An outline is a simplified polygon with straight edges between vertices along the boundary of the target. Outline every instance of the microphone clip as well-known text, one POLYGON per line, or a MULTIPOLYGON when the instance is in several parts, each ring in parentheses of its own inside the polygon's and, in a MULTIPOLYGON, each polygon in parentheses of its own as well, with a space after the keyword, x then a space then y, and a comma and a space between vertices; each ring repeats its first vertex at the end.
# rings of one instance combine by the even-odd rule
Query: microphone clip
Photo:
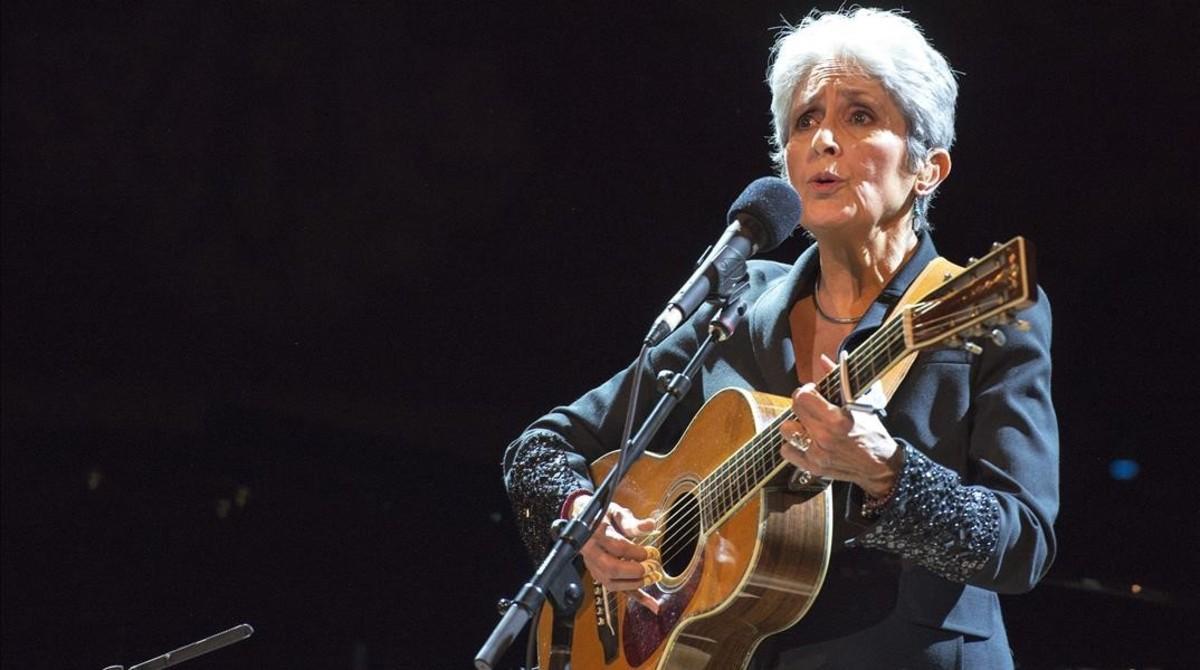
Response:
POLYGON ((740 283, 730 288, 728 296, 724 299, 724 303, 710 321, 709 326, 709 333, 719 342, 723 342, 732 335, 748 311, 749 306, 744 297, 750 286, 748 276, 743 272, 740 283))

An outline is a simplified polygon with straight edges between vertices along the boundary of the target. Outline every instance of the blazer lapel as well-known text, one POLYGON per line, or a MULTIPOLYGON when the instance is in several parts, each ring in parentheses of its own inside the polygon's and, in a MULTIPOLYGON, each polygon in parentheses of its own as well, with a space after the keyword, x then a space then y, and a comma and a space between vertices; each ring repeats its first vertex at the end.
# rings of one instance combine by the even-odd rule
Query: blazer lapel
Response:
POLYGON ((809 291, 818 263, 816 244, 812 244, 800 255, 787 274, 769 286, 750 309, 748 322, 753 355, 766 386, 760 390, 772 394, 789 396, 797 386, 794 349, 792 343, 788 314, 791 306, 799 296, 809 291))
MULTIPOLYGON (((813 280, 818 268, 817 245, 811 244, 798 258, 786 275, 768 287, 749 310, 748 326, 753 355, 766 386, 758 390, 788 397, 797 386, 794 351, 788 315, 793 304, 801 297, 811 292, 813 280)), ((859 323, 843 343, 842 349, 850 351, 876 330, 913 281, 937 253, 930 235, 924 232, 919 235, 917 249, 883 290, 859 323)))

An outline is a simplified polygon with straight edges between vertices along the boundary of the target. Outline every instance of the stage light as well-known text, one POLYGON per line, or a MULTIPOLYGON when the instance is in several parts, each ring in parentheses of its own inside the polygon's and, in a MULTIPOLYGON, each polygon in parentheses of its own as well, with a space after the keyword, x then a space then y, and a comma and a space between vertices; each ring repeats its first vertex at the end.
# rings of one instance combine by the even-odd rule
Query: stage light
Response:
POLYGON ((1129 459, 1113 459, 1109 465, 1109 473, 1112 478, 1119 481, 1127 481, 1136 478, 1140 470, 1140 466, 1135 460, 1129 459))

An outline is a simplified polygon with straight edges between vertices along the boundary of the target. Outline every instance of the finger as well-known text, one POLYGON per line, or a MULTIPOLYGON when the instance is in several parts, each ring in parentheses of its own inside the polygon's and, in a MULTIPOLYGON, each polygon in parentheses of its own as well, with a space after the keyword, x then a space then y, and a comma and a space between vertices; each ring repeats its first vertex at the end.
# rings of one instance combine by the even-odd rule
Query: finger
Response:
POLYGON ((802 469, 809 469, 809 466, 802 452, 801 452, 785 444, 780 449, 780 456, 786 461, 802 469))
POLYGON ((654 584, 663 579, 665 574, 661 563, 655 560, 648 560, 640 563, 643 569, 643 586, 649 586, 654 584))
POLYGON ((610 506, 610 516, 616 524, 620 532, 628 538, 636 538, 653 529, 656 524, 653 518, 642 519, 635 516, 631 511, 618 505, 614 504, 610 506))
POLYGON ((822 353, 820 357, 820 362, 823 369, 823 373, 827 374, 838 368, 837 363, 826 355, 822 353))
POLYGON ((645 570, 641 563, 629 560, 623 560, 601 550, 593 550, 589 555, 585 555, 585 562, 592 573, 598 580, 607 582, 612 581, 636 581, 638 586, 642 586, 642 581, 645 575, 645 570))
POLYGON ((832 406, 820 393, 817 389, 816 385, 811 383, 806 383, 795 390, 792 395, 793 406, 807 407, 812 408, 823 408, 827 406, 832 406))
POLYGON ((803 435, 807 435, 807 429, 804 424, 799 421, 793 420, 786 420, 780 423, 779 432, 785 442, 790 442, 792 437, 798 434, 803 435))
POLYGON ((792 406, 799 422, 809 428, 814 428, 809 422, 821 416, 821 413, 829 403, 822 397, 814 384, 808 383, 796 389, 792 395, 792 406))
POLYGON ((803 425, 792 421, 786 421, 781 424, 780 431, 784 439, 781 449, 781 453, 787 458, 787 450, 802 455, 814 446, 814 439, 803 425))
POLYGON ((656 519, 652 518, 639 519, 635 527, 639 535, 647 534, 655 531, 657 524, 656 519))
POLYGON ((785 441, 780 448, 780 454, 785 460, 803 470, 809 471, 812 475, 822 475, 824 474, 811 458, 810 453, 795 448, 785 441))
POLYGON ((647 558, 647 552, 645 548, 627 539, 615 529, 609 526, 604 534, 597 539, 599 546, 609 554, 618 558, 641 562, 647 558))
POLYGON ((817 442, 821 442, 834 434, 846 434, 853 424, 853 419, 848 412, 844 412, 837 406, 829 402, 817 392, 814 385, 806 384, 793 393, 793 412, 817 442))
POLYGON ((658 601, 643 590, 639 588, 629 592, 629 596, 637 602, 655 614, 659 613, 660 606, 658 601))

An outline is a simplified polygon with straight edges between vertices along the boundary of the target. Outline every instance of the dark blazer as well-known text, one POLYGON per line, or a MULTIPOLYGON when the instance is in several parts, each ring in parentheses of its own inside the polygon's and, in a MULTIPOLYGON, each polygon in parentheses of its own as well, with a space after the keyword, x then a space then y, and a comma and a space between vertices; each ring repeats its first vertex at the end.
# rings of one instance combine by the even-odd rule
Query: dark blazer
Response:
MULTIPOLYGON (((859 515, 862 492, 850 484, 835 483, 835 496, 847 510, 835 519, 835 549, 825 585, 812 610, 794 628, 767 639, 756 653, 752 668, 1012 667, 997 594, 1029 591, 1047 571, 1055 554, 1054 520, 1058 505, 1058 458, 1057 425, 1050 395, 1050 308, 1040 289, 1036 305, 1020 314, 1032 327, 1026 332, 1006 327, 1007 344, 973 356, 959 350, 923 351, 889 403, 885 425, 906 451, 896 494, 876 520, 859 515)), ((570 405, 559 407, 532 424, 505 452, 505 478, 524 537, 536 557, 547 549, 547 527, 572 489, 590 488, 586 464, 618 446, 631 374, 628 368, 570 405)), ((811 294, 818 256, 813 245, 792 265, 751 261, 751 305, 746 321, 697 375, 691 391, 660 433, 659 451, 668 451, 706 399, 725 387, 735 386, 787 396, 798 386, 788 315, 795 301, 811 294)), ((842 346, 851 351, 875 330, 926 264, 938 255, 928 234, 923 234, 916 249, 842 346)), ((643 413, 656 400, 654 374, 663 369, 680 370, 707 334, 708 307, 654 349, 639 404, 643 413)))

